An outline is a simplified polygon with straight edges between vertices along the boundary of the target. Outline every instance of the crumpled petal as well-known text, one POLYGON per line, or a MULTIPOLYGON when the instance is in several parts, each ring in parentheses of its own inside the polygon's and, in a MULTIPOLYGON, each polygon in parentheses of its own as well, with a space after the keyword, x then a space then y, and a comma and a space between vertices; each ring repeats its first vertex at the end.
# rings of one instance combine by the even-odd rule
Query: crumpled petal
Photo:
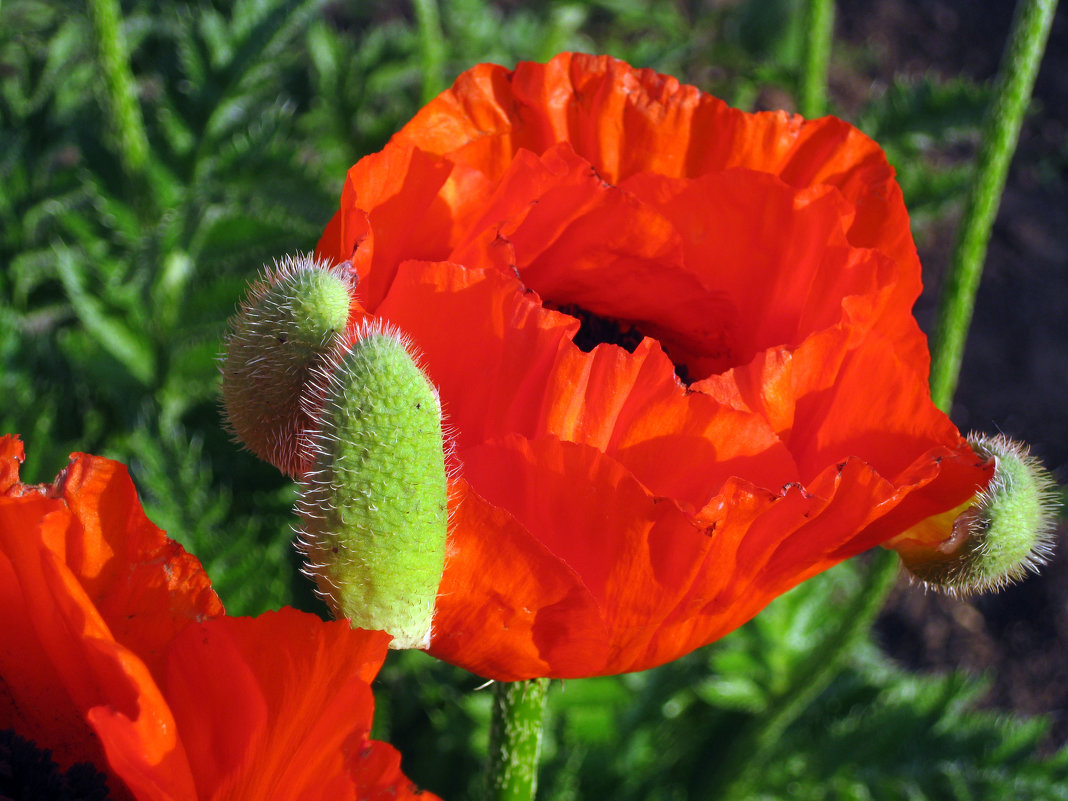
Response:
MULTIPOLYGON (((54 484, 32 487, 18 483, 17 465, 23 458, 23 445, 13 436, 0 437, 0 461, 7 465, 6 490, 0 501, 0 593, 5 648, 0 651, 0 679, 3 689, 0 709, 8 707, 0 727, 17 729, 23 736, 52 748, 57 762, 65 767, 84 759, 102 763, 100 743, 85 720, 90 710, 103 702, 136 718, 140 699, 145 697, 146 660, 157 665, 168 642, 189 623, 222 614, 222 607, 198 561, 169 539, 145 518, 123 465, 78 453, 54 484), (142 670, 135 678, 127 673, 128 658, 135 651, 142 670)), ((164 723, 157 729, 162 754, 173 749, 169 710, 164 707, 145 711, 164 723)))
POLYGON ((111 797, 177 801, 200 799, 323 799, 413 797, 417 791, 400 772, 397 751, 369 738, 374 703, 369 685, 385 658, 389 637, 381 632, 365 632, 288 609, 254 618, 228 618, 198 561, 147 520, 125 467, 109 460, 77 453, 53 485, 29 486, 18 481, 23 448, 17 437, 0 437, 0 661, 0 725, 49 750, 62 768, 87 760, 108 775, 111 797))

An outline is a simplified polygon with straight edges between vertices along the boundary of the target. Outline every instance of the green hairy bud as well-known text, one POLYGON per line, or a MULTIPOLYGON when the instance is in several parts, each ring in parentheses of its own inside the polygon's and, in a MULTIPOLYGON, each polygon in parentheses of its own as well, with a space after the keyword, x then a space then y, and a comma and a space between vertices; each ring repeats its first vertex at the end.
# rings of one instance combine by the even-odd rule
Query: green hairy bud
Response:
POLYGON ((971 433, 969 443, 978 456, 995 459, 995 473, 988 487, 963 506, 932 519, 911 532, 906 532, 899 544, 892 544, 913 576, 927 586, 955 596, 1000 589, 1038 570, 1052 555, 1057 500, 1051 476, 1025 446, 1000 435, 990 437, 971 433), (916 532, 920 527, 946 535, 931 540, 930 533, 918 539, 916 532))
POLYGON ((285 257, 252 285, 237 314, 231 320, 221 359, 223 405, 228 428, 250 451, 289 475, 299 475, 307 458, 306 439, 317 414, 305 391, 315 370, 336 345, 346 326, 356 278, 345 265, 332 267, 307 254, 285 257))
POLYGON ((296 509, 302 521, 296 545, 305 558, 304 572, 316 581, 318 591, 338 618, 348 618, 354 627, 388 631, 393 637, 393 648, 425 648, 429 644, 435 602, 444 567, 447 527, 447 484, 440 405, 437 392, 415 362, 405 341, 396 333, 372 324, 357 333, 357 341, 348 351, 341 347, 333 360, 317 374, 322 422, 312 441, 313 462, 300 479, 300 494, 296 509))

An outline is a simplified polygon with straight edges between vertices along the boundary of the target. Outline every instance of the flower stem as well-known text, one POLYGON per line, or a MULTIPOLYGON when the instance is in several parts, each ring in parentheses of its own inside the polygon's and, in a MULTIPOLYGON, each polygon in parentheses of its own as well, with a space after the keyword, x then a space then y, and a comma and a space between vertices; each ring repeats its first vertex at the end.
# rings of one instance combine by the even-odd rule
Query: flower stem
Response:
POLYGON ((118 154, 123 170, 130 178, 139 179, 143 174, 149 158, 149 144, 135 88, 135 83, 129 61, 126 39, 122 28, 121 9, 117 0, 88 0, 87 8, 101 70, 103 74, 106 108, 115 137, 118 154))
POLYGON ((422 98, 423 103, 429 102, 445 88, 444 70, 445 54, 445 41, 442 30, 437 0, 414 0, 414 7, 419 30, 422 53, 422 69, 423 75, 422 98))
POLYGON ((805 32, 803 61, 801 79, 799 109, 803 117, 812 118, 823 116, 827 110, 827 80, 830 56, 832 48, 835 10, 834 0, 808 0, 805 18, 805 32))
POLYGON ((1057 5, 1056 0, 1019 0, 995 87, 995 97, 984 122, 975 180, 967 199, 949 271, 941 295, 935 329, 931 371, 932 398, 938 407, 948 413, 958 380, 965 342, 988 244, 1008 171, 1057 5))
POLYGON ((493 685, 494 701, 493 716, 491 720, 486 801, 532 801, 536 792, 538 764, 542 737, 542 721, 549 679, 541 678, 515 682, 498 682, 493 685))

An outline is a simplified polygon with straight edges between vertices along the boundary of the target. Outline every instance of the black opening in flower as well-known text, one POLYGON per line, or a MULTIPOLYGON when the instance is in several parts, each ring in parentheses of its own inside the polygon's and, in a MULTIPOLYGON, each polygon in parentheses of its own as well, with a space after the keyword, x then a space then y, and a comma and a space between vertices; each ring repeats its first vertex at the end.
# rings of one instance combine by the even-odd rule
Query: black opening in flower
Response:
POLYGON ((598 344, 611 344, 619 346, 633 353, 645 335, 631 324, 622 320, 599 316, 575 304, 556 305, 546 302, 544 306, 576 318, 580 323, 580 327, 573 340, 575 345, 585 352, 591 352, 598 344))
MULTIPOLYGON (((573 339, 574 344, 584 352, 591 352, 597 345, 604 344, 617 345, 632 353, 646 336, 658 339, 655 335, 645 333, 635 325, 627 321, 598 315, 575 304, 566 304, 556 305, 545 301, 544 306, 569 315, 580 321, 580 327, 573 339)), ((688 384, 693 380, 686 364, 673 358, 668 346, 661 340, 661 345, 672 362, 677 376, 683 383, 688 384)))
POLYGON ((12 730, 0 730, 0 798, 13 801, 108 801, 109 795, 106 776, 89 763, 77 763, 65 772, 51 759, 51 750, 39 749, 35 743, 20 736, 12 730))

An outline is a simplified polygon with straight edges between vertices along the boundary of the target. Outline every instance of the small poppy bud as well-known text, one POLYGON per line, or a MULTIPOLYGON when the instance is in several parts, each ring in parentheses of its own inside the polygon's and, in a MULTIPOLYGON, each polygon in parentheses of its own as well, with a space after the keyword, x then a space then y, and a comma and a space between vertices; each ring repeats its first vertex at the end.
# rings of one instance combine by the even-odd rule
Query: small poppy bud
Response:
POLYGON ((408 345, 398 333, 371 324, 356 332, 357 340, 350 350, 340 349, 334 362, 318 372, 321 424, 312 438, 313 462, 301 479, 296 510, 302 520, 296 544, 306 561, 303 571, 317 582, 318 591, 338 618, 348 618, 354 627, 383 630, 393 635, 393 648, 426 648, 429 644, 436 597, 444 568, 447 526, 447 486, 440 404, 437 392, 413 359, 408 345))
POLYGON ((309 405, 304 391, 313 370, 336 344, 347 322, 355 279, 346 266, 332 267, 310 255, 288 256, 264 273, 251 287, 237 314, 232 317, 221 360, 223 406, 229 428, 253 453, 291 475, 298 475, 306 457, 303 441, 316 413, 309 405))
POLYGON ((955 596, 1000 589, 1032 572, 1036 572, 1052 555, 1057 501, 1052 478, 1026 446, 1001 435, 990 437, 972 433, 967 440, 978 456, 994 459, 994 475, 987 487, 962 506, 924 521, 887 544, 897 551, 909 572, 927 586, 955 596))

